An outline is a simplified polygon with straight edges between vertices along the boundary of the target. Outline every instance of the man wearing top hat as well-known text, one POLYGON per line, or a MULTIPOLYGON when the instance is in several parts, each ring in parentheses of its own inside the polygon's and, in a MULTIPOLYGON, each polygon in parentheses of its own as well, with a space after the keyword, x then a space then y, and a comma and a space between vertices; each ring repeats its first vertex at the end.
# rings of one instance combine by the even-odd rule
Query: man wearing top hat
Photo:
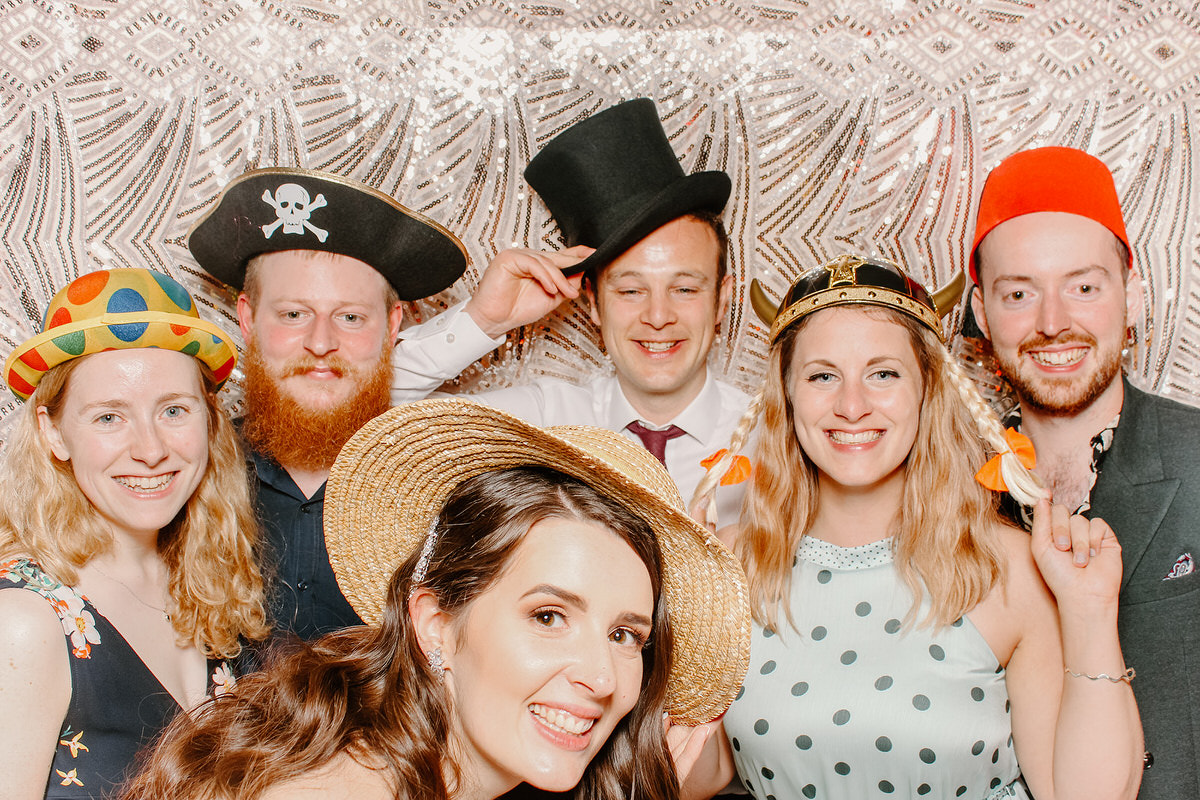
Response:
MULTIPOLYGON (((687 501, 706 471, 701 462, 726 445, 749 400, 743 392, 714 378, 707 366, 708 355, 731 298, 732 279, 727 273, 727 238, 720 216, 731 190, 729 176, 716 170, 685 175, 668 141, 652 100, 640 99, 615 105, 570 127, 547 144, 525 169, 525 177, 546 203, 570 248, 554 253, 512 249, 497 255, 470 300, 431 321, 404 331, 397 349, 393 401, 400 402, 422 397, 500 344, 508 330, 533 322, 579 294, 580 275, 585 275, 586 300, 616 373, 579 386, 547 377, 527 385, 478 394, 476 398, 540 425, 589 424, 617 431, 642 442, 663 461, 687 501)), ((727 523, 738 518, 743 486, 735 485, 718 492, 718 519, 727 523)))
POLYGON ((275 631, 308 638, 361 621, 339 590, 324 546, 323 525, 324 482, 342 445, 366 422, 388 408, 392 350, 401 324, 403 301, 426 297, 450 286, 466 269, 465 249, 450 232, 381 192, 341 176, 298 169, 272 168, 249 171, 226 186, 214 208, 189 231, 188 246, 202 268, 240 291, 236 308, 245 343, 245 414, 240 427, 252 459, 257 486, 257 509, 265 531, 264 574, 271 580, 269 596, 275 631))
MULTIPOLYGON (((1016 153, 991 172, 980 199, 971 263, 972 275, 979 287, 972 300, 974 313, 1020 403, 1015 423, 1036 445, 1037 471, 1053 493, 1054 500, 1109 523, 1121 544, 1124 572, 1119 597, 1118 628, 1126 660, 1137 671, 1132 683, 1142 718, 1147 752, 1140 796, 1145 800, 1200 798, 1200 577, 1194 565, 1200 554, 1200 410, 1138 391, 1122 375, 1122 349, 1130 342, 1129 318, 1141 300, 1140 280, 1132 267, 1131 250, 1111 173, 1101 161, 1074 148, 1048 147, 1016 153)), ((1066 680, 1121 680, 1096 674, 1088 664, 1064 664, 1066 680)))

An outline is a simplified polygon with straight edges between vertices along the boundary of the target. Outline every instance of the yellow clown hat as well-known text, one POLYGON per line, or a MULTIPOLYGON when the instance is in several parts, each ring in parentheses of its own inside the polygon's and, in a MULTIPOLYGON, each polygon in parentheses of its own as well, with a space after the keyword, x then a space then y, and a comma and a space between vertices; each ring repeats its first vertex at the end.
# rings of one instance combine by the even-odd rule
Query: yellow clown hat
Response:
POLYGON ((78 277, 53 297, 46 313, 42 332, 22 344, 7 358, 3 375, 11 391, 22 400, 28 399, 47 370, 71 359, 109 350, 143 348, 162 348, 194 356, 209 368, 218 386, 229 376, 236 363, 236 349, 230 337, 216 325, 201 319, 190 295, 182 285, 167 275, 139 268, 94 271, 78 277))

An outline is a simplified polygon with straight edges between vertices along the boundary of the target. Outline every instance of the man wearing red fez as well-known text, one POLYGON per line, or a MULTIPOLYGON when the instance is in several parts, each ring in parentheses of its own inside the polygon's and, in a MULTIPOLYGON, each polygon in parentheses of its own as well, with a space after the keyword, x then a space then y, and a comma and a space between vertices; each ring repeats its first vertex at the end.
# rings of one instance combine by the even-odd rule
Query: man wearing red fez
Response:
MULTIPOLYGON (((1072 148, 1046 147, 1014 154, 991 172, 981 195, 971 259, 971 274, 979 288, 972 296, 973 311, 1020 403, 1014 423, 1035 443, 1038 472, 1058 503, 1109 523, 1121 543, 1124 568, 1119 599, 1118 627, 1126 660, 1137 672, 1132 684, 1142 717, 1146 751, 1141 800, 1193 800, 1200 796, 1200 576, 1193 563, 1200 554, 1200 411, 1135 389, 1122 374, 1122 351, 1130 339, 1129 317, 1141 301, 1141 290, 1112 175, 1099 159, 1072 148)), ((1108 680, 1101 665, 1065 664, 1064 682, 1083 681, 1101 692, 1108 680)))

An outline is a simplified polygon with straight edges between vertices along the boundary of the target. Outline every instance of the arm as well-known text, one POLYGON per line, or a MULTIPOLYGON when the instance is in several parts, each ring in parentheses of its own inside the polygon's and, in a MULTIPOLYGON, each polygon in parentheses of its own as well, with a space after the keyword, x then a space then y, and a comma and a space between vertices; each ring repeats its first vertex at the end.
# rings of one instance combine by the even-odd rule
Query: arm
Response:
POLYGON ((1045 500, 1037 507, 1028 553, 1010 558, 1008 593, 1017 605, 1022 632, 1008 666, 1007 680, 1012 707, 1013 736, 1019 763, 1036 798, 1061 800, 1135 797, 1141 778, 1142 732, 1132 690, 1128 683, 1069 676, 1063 669, 1093 675, 1121 676, 1126 669, 1116 630, 1117 602, 1121 572, 1120 546, 1104 522, 1069 516, 1065 508, 1050 506, 1045 500))
POLYGON ((0 590, 0 718, 7 721, 0 729, 0 771, 5 777, 5 796, 14 800, 39 800, 44 797, 55 750, 71 697, 71 680, 62 624, 45 599, 24 589, 0 590))
POLYGON ((500 345, 508 331, 542 318, 563 302, 578 297, 581 277, 564 278, 561 270, 576 264, 591 252, 590 248, 580 246, 557 252, 545 252, 517 249, 503 251, 490 263, 470 300, 429 321, 403 331, 393 354, 392 404, 422 399, 446 381, 454 378, 473 362, 500 345))

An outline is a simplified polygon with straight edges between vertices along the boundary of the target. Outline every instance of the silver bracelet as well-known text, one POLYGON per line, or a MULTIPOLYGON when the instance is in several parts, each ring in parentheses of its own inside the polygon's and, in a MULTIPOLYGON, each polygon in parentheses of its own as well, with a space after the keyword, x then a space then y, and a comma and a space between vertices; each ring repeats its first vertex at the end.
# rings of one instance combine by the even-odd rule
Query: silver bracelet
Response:
POLYGON ((1104 680, 1115 683, 1123 682, 1130 684, 1136 673, 1133 668, 1129 668, 1123 673, 1117 676, 1113 676, 1106 673, 1100 673, 1097 675, 1092 675, 1073 671, 1068 668, 1064 668, 1064 673, 1072 677, 1081 678, 1085 678, 1093 681, 1104 680))

